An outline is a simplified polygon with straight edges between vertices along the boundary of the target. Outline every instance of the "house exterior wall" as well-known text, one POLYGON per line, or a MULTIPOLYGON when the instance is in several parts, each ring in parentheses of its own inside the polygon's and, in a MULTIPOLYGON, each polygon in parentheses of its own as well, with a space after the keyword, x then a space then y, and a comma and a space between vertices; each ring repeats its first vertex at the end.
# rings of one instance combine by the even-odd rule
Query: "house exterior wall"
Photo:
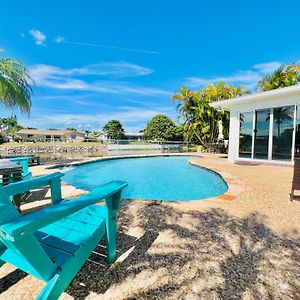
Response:
POLYGON ((84 133, 73 131, 75 132, 69 132, 65 134, 65 137, 67 140, 82 141, 84 140, 84 133))
POLYGON ((60 131, 56 130, 52 132, 52 131, 37 130, 33 130, 27 131, 21 130, 16 134, 22 139, 34 139, 45 140, 50 141, 51 140, 82 141, 84 140, 85 133, 80 131, 60 131))
MULTIPOLYGON (((239 114, 245 112, 254 112, 255 110, 273 108, 294 105, 300 105, 300 93, 292 95, 283 95, 262 99, 255 99, 246 103, 238 103, 231 105, 230 110, 230 123, 229 142, 228 159, 231 163, 237 160, 244 160, 244 158, 239 158, 239 131, 240 127, 239 120, 239 114)), ((298 114, 300 113, 298 110, 298 114)))
POLYGON ((228 161, 233 162, 235 161, 237 156, 238 156, 239 140, 239 124, 238 111, 234 110, 231 110, 230 113, 230 118, 229 137, 228 156, 228 161))
MULTIPOLYGON (((35 138, 40 139, 47 139, 48 135, 44 134, 40 134, 36 133, 34 134, 18 133, 18 136, 23 139, 31 139, 35 138)), ((61 136, 58 138, 62 138, 61 136)))

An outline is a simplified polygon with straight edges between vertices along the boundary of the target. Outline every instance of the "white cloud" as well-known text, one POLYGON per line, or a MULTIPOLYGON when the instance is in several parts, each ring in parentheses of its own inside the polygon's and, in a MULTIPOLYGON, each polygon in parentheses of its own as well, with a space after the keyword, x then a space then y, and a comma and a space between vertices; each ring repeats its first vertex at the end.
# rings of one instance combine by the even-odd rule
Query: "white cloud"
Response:
POLYGON ((282 64, 281 62, 273 61, 271 62, 263 63, 252 66, 253 69, 255 69, 264 74, 273 72, 275 70, 279 68, 282 64))
POLYGON ((160 89, 133 85, 127 82, 119 81, 98 80, 94 81, 88 81, 81 78, 87 75, 117 77, 117 78, 126 77, 133 77, 151 74, 154 70, 126 62, 114 62, 112 63, 105 63, 88 65, 78 68, 63 69, 58 67, 44 64, 35 65, 30 68, 31 75, 38 86, 61 90, 82 91, 88 91, 104 93, 119 94, 130 94, 153 95, 161 94, 166 96, 169 92, 160 89))
POLYGON ((154 72, 152 69, 144 67, 134 64, 123 61, 118 62, 109 62, 97 64, 92 64, 77 68, 70 69, 65 71, 65 75, 98 75, 105 76, 126 77, 132 77, 139 76, 148 75, 154 72))
POLYGON ((229 75, 221 76, 217 76, 208 78, 202 77, 187 77, 187 85, 194 87, 199 87, 210 83, 214 83, 222 81, 233 84, 242 84, 246 85, 250 88, 254 87, 257 82, 265 75, 272 72, 276 69, 282 65, 282 62, 273 61, 269 62, 258 64, 253 65, 250 69, 246 70, 239 70, 229 75))
POLYGON ((111 106, 109 112, 90 114, 57 113, 56 111, 45 114, 39 114, 39 117, 28 120, 22 122, 28 126, 37 127, 41 128, 41 124, 47 124, 46 127, 54 126, 58 128, 65 128, 69 126, 80 128, 78 127, 90 128, 94 130, 101 128, 110 120, 115 119, 120 120, 121 123, 125 125, 126 130, 138 131, 145 127, 148 121, 157 114, 165 114, 174 118, 176 118, 174 109, 169 107, 160 107, 155 110, 141 108, 125 107, 117 107, 111 106))
POLYGON ((46 35, 44 34, 40 31, 36 29, 32 29, 30 30, 29 31, 30 35, 34 38, 36 46, 37 45, 41 45, 41 46, 43 45, 44 47, 46 39, 46 35))
POLYGON ((57 43, 63 43, 65 41, 64 37, 58 36, 53 40, 57 43))

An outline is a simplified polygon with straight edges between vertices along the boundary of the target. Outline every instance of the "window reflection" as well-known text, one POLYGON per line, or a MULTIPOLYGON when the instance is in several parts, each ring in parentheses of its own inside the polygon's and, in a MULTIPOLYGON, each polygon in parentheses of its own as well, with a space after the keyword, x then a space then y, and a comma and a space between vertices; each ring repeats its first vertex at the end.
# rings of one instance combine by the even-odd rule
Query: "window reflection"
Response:
MULTIPOLYGON (((285 160, 290 161, 292 158, 293 136, 294 124, 295 108, 294 104, 289 106, 264 109, 259 109, 254 112, 244 112, 240 113, 240 123, 239 146, 239 157, 243 158, 268 159, 270 151, 272 161, 273 160, 285 160), (269 144, 271 138, 272 140, 272 148, 269 150, 269 144), (252 139, 253 141, 253 156, 252 153, 252 139), (254 131, 253 128, 253 119, 255 120, 254 127, 254 131)), ((297 107, 295 141, 295 156, 300 158, 300 105, 297 107)))
POLYGON ((262 109, 264 110, 259 110, 255 111, 255 120, 254 141, 254 158, 259 159, 268 159, 269 139, 269 133, 270 113, 270 109, 262 109))
POLYGON ((253 113, 251 112, 243 112, 245 113, 240 113, 240 125, 239 146, 239 157, 247 158, 251 158, 252 146, 252 140, 253 120, 253 113))
POLYGON ((285 107, 279 107, 273 109, 273 140, 272 155, 272 159, 277 160, 291 160, 293 130, 294 110, 294 106, 287 106, 285 107))

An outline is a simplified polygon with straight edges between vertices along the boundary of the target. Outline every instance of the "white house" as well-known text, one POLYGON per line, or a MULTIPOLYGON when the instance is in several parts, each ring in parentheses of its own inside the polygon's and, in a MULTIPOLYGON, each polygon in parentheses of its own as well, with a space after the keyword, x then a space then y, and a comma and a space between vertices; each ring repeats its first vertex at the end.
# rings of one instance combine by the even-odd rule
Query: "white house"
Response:
POLYGON ((211 103, 211 107, 224 109, 230 111, 230 125, 228 159, 230 162, 243 161, 253 161, 278 163, 293 163, 295 156, 300 156, 300 85, 294 86, 259 93, 246 95, 231 99, 211 103))
POLYGON ((83 131, 60 130, 49 130, 29 129, 21 129, 21 130, 17 132, 17 134, 21 139, 26 140, 35 140, 52 141, 56 140, 71 141, 83 141, 85 136, 85 132, 83 131))
POLYGON ((130 132, 125 132, 125 138, 129 140, 140 141, 144 140, 144 133, 130 132))

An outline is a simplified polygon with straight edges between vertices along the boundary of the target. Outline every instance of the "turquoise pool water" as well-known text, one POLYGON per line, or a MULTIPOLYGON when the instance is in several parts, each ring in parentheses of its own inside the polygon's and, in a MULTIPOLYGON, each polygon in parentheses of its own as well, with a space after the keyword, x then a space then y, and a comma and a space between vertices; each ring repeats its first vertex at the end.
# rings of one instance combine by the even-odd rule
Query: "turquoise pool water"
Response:
POLYGON ((124 191, 122 196, 126 198, 154 200, 176 201, 200 200, 216 196, 224 193, 227 189, 227 185, 221 176, 212 171, 192 165, 187 161, 192 157, 182 156, 161 156, 159 157, 133 158, 127 158, 106 160, 83 165, 73 168, 66 168, 61 171, 65 172, 64 180, 76 187, 86 190, 90 190, 108 182, 115 180, 122 180, 128 182, 128 186, 124 191))

